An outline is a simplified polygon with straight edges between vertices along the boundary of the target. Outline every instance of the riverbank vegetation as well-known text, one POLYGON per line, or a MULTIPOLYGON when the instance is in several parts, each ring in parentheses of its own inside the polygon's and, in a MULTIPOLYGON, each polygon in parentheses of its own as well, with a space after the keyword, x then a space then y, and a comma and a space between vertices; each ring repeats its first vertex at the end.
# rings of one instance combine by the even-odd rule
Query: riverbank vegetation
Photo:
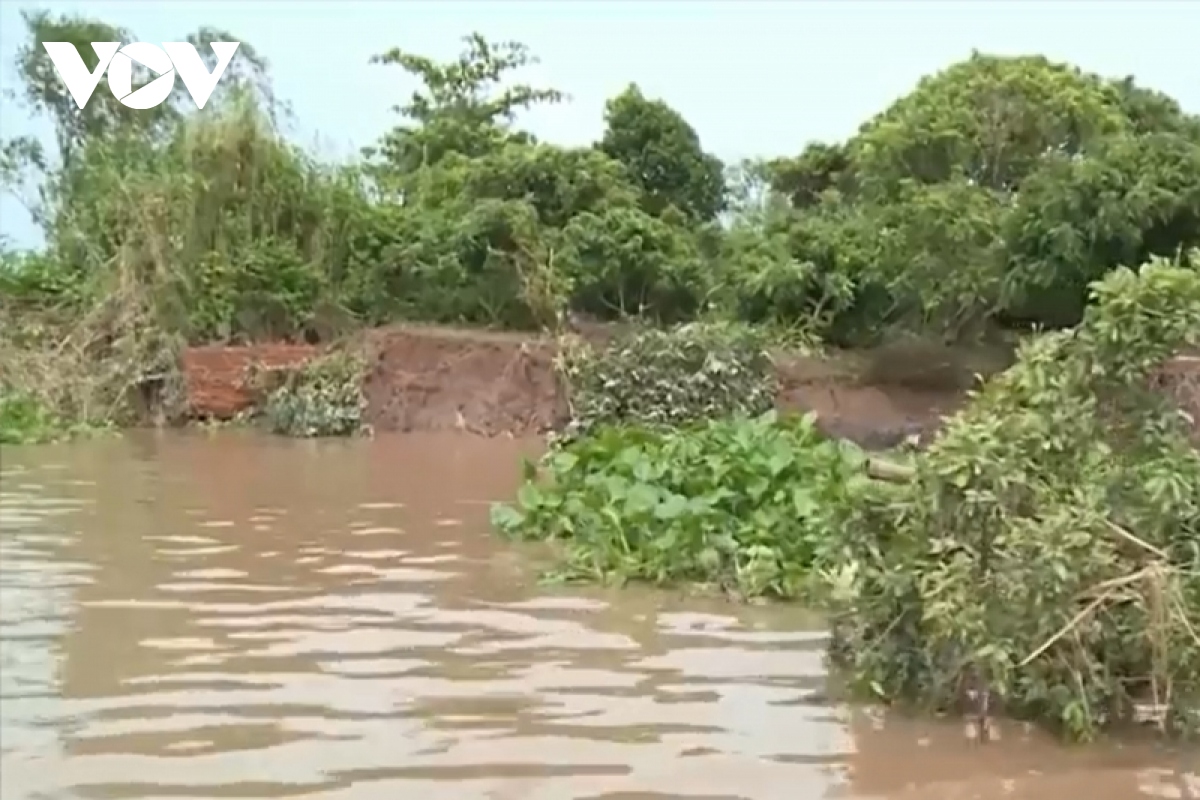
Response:
POLYGON ((1121 268, 1094 285, 1095 302, 1078 328, 1027 342, 1014 368, 987 384, 914 462, 915 478, 902 486, 873 486, 857 503, 845 506, 830 573, 835 621, 835 652, 860 689, 873 696, 906 701, 941 711, 957 708, 971 692, 975 703, 1050 722, 1079 739, 1148 711, 1163 729, 1195 734, 1200 706, 1200 593, 1197 536, 1200 531, 1200 453, 1189 439, 1197 430, 1153 384, 1153 377, 1173 355, 1200 344, 1200 261, 1181 268, 1154 261, 1137 272, 1121 268))
POLYGON ((558 369, 567 392, 568 422, 559 437, 564 440, 583 436, 599 426, 617 424, 675 425, 735 415, 759 415, 775 407, 776 377, 762 332, 746 326, 693 323, 668 330, 645 329, 616 339, 601 347, 566 337, 560 352, 558 369))
MULTIPOLYGON (((19 137, 1 143, 0 180, 27 203, 47 242, 38 252, 5 251, 0 275, 4 337, 3 390, 42 403, 51 418, 91 425, 122 421, 140 409, 148 383, 166 419, 184 415, 168 374, 186 344, 275 340, 328 341, 350 331, 399 320, 523 329, 557 328, 568 313, 603 320, 635 318, 657 325, 705 320, 784 328, 805 342, 857 348, 905 336, 963 344, 1032 326, 1067 327, 1080 322, 1088 284, 1115 267, 1178 254, 1200 243, 1200 122, 1168 97, 1127 80, 1110 80, 1038 57, 974 56, 927 78, 844 141, 811 144, 796 155, 722 165, 678 112, 632 85, 608 103, 599 140, 591 147, 563 147, 538 140, 520 127, 520 114, 535 106, 564 102, 561 91, 518 82, 533 57, 522 45, 469 36, 459 57, 443 63, 397 49, 375 57, 378 68, 404 72, 418 87, 394 127, 351 163, 324 163, 287 140, 287 105, 273 95, 268 64, 245 42, 203 113, 178 96, 153 111, 129 111, 102 89, 80 110, 62 88, 39 41, 76 41, 89 67, 96 63, 86 41, 131 41, 136 35, 107 22, 29 12, 27 40, 16 56, 16 101, 54 126, 52 144, 19 137), (30 349, 51 354, 67 341, 90 372, 104 375, 104 402, 83 402, 73 395, 95 391, 95 376, 73 378, 50 392, 44 373, 22 361, 30 349), (40 341, 10 341, 15 319, 39 319, 40 341)), ((189 38, 198 45, 233 35, 205 28, 189 38)))
POLYGON ((939 711, 969 710, 986 717, 996 709, 1049 723, 1077 740, 1148 713, 1165 732, 1192 734, 1200 730, 1200 549, 1200 451, 1195 447, 1196 426, 1154 379, 1173 356, 1200 347, 1200 253, 1180 265, 1156 259, 1137 271, 1119 267, 1091 287, 1095 299, 1077 328, 1033 337, 1023 344, 1013 367, 986 383, 930 443, 901 462, 872 462, 858 448, 820 435, 810 416, 782 419, 735 414, 677 426, 664 418, 598 427, 586 438, 554 446, 539 466, 531 466, 514 505, 496 507, 493 521, 504 534, 552 542, 562 555, 561 577, 619 582, 636 578, 660 585, 711 584, 741 597, 797 599, 823 604, 833 619, 831 654, 860 696, 939 711))
POLYGON ((358 348, 344 344, 339 348, 330 350, 294 366, 268 368, 257 365, 251 368, 247 380, 258 400, 251 409, 251 416, 259 417, 271 433, 298 438, 362 435, 370 431, 364 414, 367 404, 364 388, 367 365, 365 356, 358 348))
MULTIPOLYGON (((928 77, 842 142, 811 143, 796 154, 723 165, 676 110, 632 85, 608 102, 599 139, 591 147, 557 147, 520 128, 521 113, 565 100, 559 89, 520 84, 519 74, 534 58, 522 45, 468 36, 459 57, 443 63, 396 49, 373 59, 417 83, 396 124, 351 163, 325 163, 287 139, 287 106, 273 95, 267 62, 246 42, 202 113, 176 98, 151 111, 128 111, 102 89, 81 110, 65 92, 39 42, 74 41, 91 69, 90 41, 133 41, 135 34, 101 21, 27 13, 28 38, 17 54, 17 101, 54 126, 51 145, 22 137, 0 142, 0 182, 23 199, 46 238, 40 250, 0 252, 0 442, 42 441, 82 430, 187 418, 178 357, 188 345, 272 341, 330 344, 375 326, 404 321, 559 333, 572 423, 510 507, 497 510, 497 524, 513 536, 556 540, 569 577, 710 583, 741 597, 821 598, 836 621, 835 651, 857 688, 882 699, 945 709, 966 693, 1087 737, 1149 699, 1167 728, 1190 730, 1197 689, 1196 587, 1197 456, 1163 394, 1145 388, 1165 359, 1197 343, 1200 228, 1200 120, 1157 91, 1035 57, 973 56, 928 77), (821 435, 812 419, 765 416, 774 392, 768 343, 846 349, 916 341, 914 372, 941 375, 925 352, 1026 338, 1015 366, 986 384, 933 442, 884 482, 868 479, 864 453, 821 435), (628 324, 634 332, 604 347, 585 347, 568 329, 580 319, 628 324)), ((349 434, 363 429, 362 364, 346 349, 266 381, 258 414, 277 432, 299 435, 349 434)), ((205 28, 189 38, 199 45, 236 36, 205 28)), ((904 371, 903 358, 877 366, 904 371)))

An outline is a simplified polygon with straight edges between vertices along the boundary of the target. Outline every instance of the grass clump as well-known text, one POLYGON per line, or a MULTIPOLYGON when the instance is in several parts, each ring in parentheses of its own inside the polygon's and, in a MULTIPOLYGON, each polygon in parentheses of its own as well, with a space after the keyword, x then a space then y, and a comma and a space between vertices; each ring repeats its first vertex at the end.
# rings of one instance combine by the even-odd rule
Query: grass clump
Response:
POLYGON ((1044 336, 1021 347, 1016 365, 984 386, 925 453, 914 457, 915 479, 907 485, 872 488, 851 505, 831 547, 830 587, 835 624, 834 656, 858 691, 876 699, 940 711, 963 710, 983 718, 995 711, 1047 723, 1073 739, 1090 739, 1107 728, 1137 719, 1153 719, 1164 732, 1191 734, 1200 729, 1200 467, 1200 455, 1189 442, 1186 422, 1166 397, 1152 389, 1152 376, 1175 354, 1200 342, 1200 271, 1154 261, 1140 270, 1119 269, 1093 286, 1094 302, 1079 329, 1044 336))
POLYGON ((701 422, 677 430, 622 426, 608 427, 548 453, 539 470, 530 466, 516 503, 493 508, 493 522, 506 535, 525 539, 554 541, 561 544, 564 558, 560 577, 622 582, 634 579, 660 585, 686 582, 713 585, 742 597, 794 598, 803 594, 824 542, 830 538, 831 510, 843 503, 861 474, 861 451, 821 436, 810 416, 779 420, 773 411, 756 418, 736 417, 701 422))

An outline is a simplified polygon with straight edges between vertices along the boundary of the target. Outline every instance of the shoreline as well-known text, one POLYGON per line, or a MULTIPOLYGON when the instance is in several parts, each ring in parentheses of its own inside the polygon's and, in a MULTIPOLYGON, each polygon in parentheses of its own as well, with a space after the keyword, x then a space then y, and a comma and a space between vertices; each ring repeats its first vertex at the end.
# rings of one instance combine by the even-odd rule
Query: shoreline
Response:
MULTIPOLYGON (((555 368, 556 340, 543 336, 469 329, 421 326, 394 326, 368 331, 363 338, 368 356, 366 422, 378 433, 458 430, 485 436, 540 436, 557 429, 566 416, 566 400, 555 368)), ((889 446, 909 435, 930 430, 965 401, 967 392, 960 388, 924 388, 865 379, 861 363, 869 358, 870 351, 819 356, 773 352, 778 381, 776 408, 785 413, 815 412, 822 427, 834 435, 866 445, 889 446)), ((247 369, 256 364, 271 367, 297 366, 322 352, 321 346, 267 343, 248 345, 209 345, 187 348, 182 357, 189 420, 230 420, 253 405, 255 396, 246 384, 247 369)))

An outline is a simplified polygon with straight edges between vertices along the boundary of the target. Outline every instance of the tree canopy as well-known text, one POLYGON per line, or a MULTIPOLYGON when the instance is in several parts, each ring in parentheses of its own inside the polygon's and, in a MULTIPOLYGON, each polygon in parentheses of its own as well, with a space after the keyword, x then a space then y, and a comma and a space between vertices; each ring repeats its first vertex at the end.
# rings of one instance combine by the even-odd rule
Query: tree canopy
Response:
MULTIPOLYGON (((839 346, 868 343, 897 330, 955 340, 975 338, 998 326, 1066 326, 1078 322, 1087 303, 1087 285, 1118 266, 1178 255, 1200 243, 1200 120, 1170 98, 1127 79, 1107 79, 1043 57, 976 55, 927 77, 843 142, 811 142, 794 154, 725 166, 678 111, 632 84, 606 104, 600 139, 590 148, 545 143, 520 127, 520 113, 538 104, 565 102, 563 91, 514 81, 535 58, 525 46, 470 34, 457 58, 444 62, 394 48, 371 59, 382 69, 400 68, 420 87, 394 107, 399 120, 351 165, 325 164, 289 141, 277 126, 287 109, 272 93, 268 64, 246 43, 203 113, 176 102, 133 114, 102 92, 82 111, 69 99, 39 41, 132 40, 134 33, 96 19, 26 13, 27 39, 17 54, 18 100, 54 124, 55 152, 28 138, 3 141, 0 180, 24 198, 47 235, 43 252, 5 253, 4 295, 22 306, 90 302, 119 282, 144 285, 160 322, 192 341, 325 336, 337 328, 403 319, 522 328, 552 326, 569 309, 607 320, 632 315, 667 323, 704 316, 797 327, 839 346)), ((201 46, 230 35, 205 28, 188 39, 201 46)))

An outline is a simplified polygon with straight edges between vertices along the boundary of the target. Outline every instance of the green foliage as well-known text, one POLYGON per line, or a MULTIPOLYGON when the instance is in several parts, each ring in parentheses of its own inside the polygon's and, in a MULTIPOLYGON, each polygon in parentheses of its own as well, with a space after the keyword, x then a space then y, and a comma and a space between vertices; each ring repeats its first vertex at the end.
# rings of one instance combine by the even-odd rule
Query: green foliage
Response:
POLYGON ((1072 155, 1087 152, 1091 145, 1109 135, 1129 130, 1114 92, 1099 78, 1039 56, 1001 57, 976 53, 966 60, 921 80, 915 91, 901 99, 869 123, 850 145, 859 187, 867 195, 887 196, 909 181, 919 184, 943 184, 960 178, 987 190, 1006 192, 1016 190, 1027 177, 1037 171, 1048 154, 1072 155))
POLYGON ((35 398, 12 391, 0 392, 0 445, 34 444, 52 441, 63 435, 63 426, 53 414, 35 398))
POLYGON ((317 357, 299 366, 271 370, 251 376, 251 381, 261 381, 268 389, 260 413, 270 432, 282 435, 305 438, 360 435, 368 431, 363 415, 367 405, 363 390, 366 368, 365 358, 359 353, 350 351, 333 351, 317 357))
POLYGON ((856 497, 827 552, 838 641, 834 651, 859 690, 878 698, 944 710, 958 707, 967 691, 987 692, 994 707, 1056 725, 1072 738, 1088 738, 1110 725, 1131 719, 1139 706, 1154 706, 1164 729, 1191 733, 1200 721, 1200 643, 1195 632, 1200 604, 1200 549, 1200 453, 1189 444, 1186 421, 1164 396, 1152 389, 1152 375, 1174 354, 1200 344, 1200 273, 1195 257, 1187 268, 1156 260, 1138 270, 1117 269, 1092 287, 1094 301, 1078 330, 1044 335, 1023 346, 1016 365, 987 384, 923 454, 914 458, 915 480, 905 487, 871 487, 856 497))
MULTIPOLYGON (((90 427, 176 417, 183 407, 177 355, 184 342, 297 335, 312 324, 326 297, 328 256, 335 229, 346 218, 344 180, 285 143, 274 127, 277 112, 261 58, 245 43, 203 113, 189 113, 181 94, 153 111, 129 111, 100 90, 82 110, 64 89, 40 43, 47 40, 76 42, 86 62, 95 58, 87 41, 132 39, 130 33, 87 18, 26 14, 29 39, 18 52, 17 65, 24 105, 53 122, 58 152, 47 156, 37 142, 19 139, 3 143, 0 175, 7 189, 21 194, 45 232, 48 247, 41 253, 5 254, 0 283, 0 311, 7 321, 0 336, 0 370, 21 395, 31 397, 66 425, 90 427)), ((227 33, 205 27, 187 38, 211 59, 207 42, 232 38, 227 33)), ((364 192, 348 199, 367 205, 364 192)))
POLYGON ((1009 265, 1005 278, 1014 313, 1054 324, 1072 324, 1081 318, 1087 296, 1081 289, 1121 264, 1142 262, 1148 254, 1175 256, 1180 249, 1195 245, 1200 227, 1200 136, 1156 131, 1133 137, 1115 137, 1099 142, 1092 152, 1080 157, 1061 156, 1048 159, 1042 169, 1026 181, 1005 223, 1009 265))
POLYGON ((632 207, 608 208, 600 214, 588 212, 578 215, 565 227, 557 262, 572 283, 571 305, 600 319, 647 318, 657 322, 672 323, 694 318, 704 300, 706 263, 696 241, 685 229, 632 207))
MULTIPOLYGON (((46 235, 47 248, 34 254, 5 254, 0 280, 4 313, 87 324, 38 341, 70 341, 75 378, 25 387, 59 413, 106 413, 129 420, 147 379, 166 386, 170 355, 185 343, 278 340, 330 341, 355 328, 403 320, 527 330, 558 329, 569 314, 670 325, 705 320, 762 325, 838 346, 870 345, 902 333, 954 342, 977 339, 997 326, 1072 325, 1084 314, 1088 284, 1121 265, 1200 246, 1200 123, 1169 98, 1126 81, 1109 81, 1042 58, 976 55, 929 77, 844 142, 811 144, 799 156, 741 165, 728 175, 681 113, 631 86, 606 104, 604 136, 592 147, 568 148, 538 141, 517 125, 519 114, 566 96, 519 80, 536 59, 522 44, 469 35, 460 54, 444 62, 394 48, 372 60, 418 81, 417 90, 395 107, 400 120, 353 164, 323 164, 283 136, 286 109, 274 96, 266 63, 245 42, 203 112, 193 110, 182 91, 153 111, 129 111, 101 89, 81 111, 64 89, 40 43, 48 40, 81 43, 84 61, 94 60, 88 41, 133 39, 133 32, 97 19, 26 13, 27 40, 18 47, 13 98, 53 125, 54 147, 24 136, 0 142, 0 184, 21 196, 46 235), (120 403, 65 402, 66 387, 100 386, 120 403)), ((210 60, 209 42, 237 37, 206 27, 186 37, 210 60)), ((26 343, 3 342, 0 355, 29 364, 26 343)))
MULTIPOLYGON (((773 204, 755 214, 735 221, 719 243, 719 265, 712 300, 722 316, 756 324, 768 324, 785 327, 802 326, 817 338, 836 333, 858 309, 869 308, 857 278, 864 256, 847 237, 844 214, 827 210, 802 216, 773 204)), ((872 312, 873 328, 881 327, 887 317, 880 308, 872 312)))
POLYGON ((1200 243, 1200 119, 1183 113, 1174 101, 1125 81, 1112 82, 1036 56, 1001 57, 978 54, 921 81, 914 91, 880 113, 844 144, 812 144, 797 158, 772 160, 764 168, 773 190, 788 198, 795 213, 758 227, 778 254, 769 296, 762 293, 762 272, 755 269, 757 291, 737 291, 774 316, 794 313, 795 297, 821 297, 834 276, 839 288, 826 335, 839 344, 871 341, 890 326, 962 340, 979 336, 991 321, 1069 326, 1081 321, 1089 284, 1121 264, 1139 263, 1154 255, 1171 257, 1200 243))
MULTIPOLYGON (((53 121, 60 165, 64 170, 70 168, 79 152, 88 143, 111 136, 135 134, 147 138, 166 135, 180 119, 185 107, 185 88, 177 80, 175 90, 165 103, 152 109, 136 110, 125 107, 110 92, 96 91, 83 109, 79 108, 56 72, 52 62, 41 43, 66 41, 73 44, 90 72, 96 69, 99 61, 90 43, 100 41, 130 42, 136 39, 129 30, 90 18, 62 15, 55 17, 45 11, 23 11, 21 15, 30 36, 16 53, 16 69, 21 78, 20 91, 11 93, 9 99, 23 104, 34 113, 49 117, 53 121)), ((212 99, 219 103, 223 97, 250 89, 270 98, 265 62, 251 46, 244 43, 239 47, 238 58, 227 69, 212 99)), ((216 56, 208 46, 211 42, 237 40, 231 33, 212 28, 202 28, 184 39, 194 45, 209 70, 213 68, 216 56)), ((44 168, 47 162, 38 142, 22 137, 15 141, 24 149, 23 158, 31 158, 44 168)), ((134 89, 140 88, 156 76, 135 72, 134 89)), ((17 155, 11 142, 7 142, 10 155, 17 155)))
POLYGON ((104 279, 116 269, 151 292, 158 321, 194 342, 271 339, 295 336, 319 322, 315 317, 324 300, 330 302, 332 276, 345 267, 340 241, 346 220, 365 201, 347 177, 315 165, 274 132, 269 118, 244 95, 180 123, 169 138, 153 144, 138 138, 106 138, 89 143, 80 154, 50 231, 55 253, 81 275, 79 280, 104 279))
POLYGON ((720 160, 702 150, 698 135, 680 114, 661 101, 647 99, 636 85, 630 85, 624 92, 607 102, 605 110, 606 129, 598 148, 625 166, 632 179, 642 192, 644 210, 653 215, 660 215, 670 206, 698 221, 708 222, 725 208, 724 166, 720 160))
POLYGON ((380 155, 384 169, 380 173, 401 177, 436 164, 452 152, 467 157, 485 156, 506 142, 531 142, 527 135, 511 132, 510 126, 518 112, 539 104, 560 102, 565 98, 560 91, 519 84, 499 89, 508 74, 538 63, 526 46, 516 42, 490 42, 477 32, 464 38, 464 49, 454 61, 440 64, 427 57, 394 48, 371 59, 372 63, 397 66, 420 81, 424 89, 414 92, 408 104, 394 108, 412 125, 400 125, 385 135, 379 147, 368 149, 368 156, 380 155))
POLYGON ((571 419, 563 435, 569 439, 616 422, 658 426, 675 426, 694 421, 736 415, 756 416, 773 407, 776 389, 774 368, 764 348, 761 333, 747 328, 693 324, 672 330, 643 330, 598 349, 569 341, 559 357, 559 367, 569 394, 571 419))
POLYGON ((831 536, 829 509, 841 506, 861 469, 862 454, 845 445, 826 440, 818 433, 810 416, 777 421, 773 411, 757 418, 731 417, 673 430, 607 426, 589 437, 550 452, 543 461, 544 480, 537 480, 532 468, 514 506, 495 506, 492 521, 502 532, 513 537, 560 542, 564 552, 563 577, 610 581, 642 580, 657 584, 692 583, 711 584, 744 597, 794 598, 806 592, 820 543, 831 536))

